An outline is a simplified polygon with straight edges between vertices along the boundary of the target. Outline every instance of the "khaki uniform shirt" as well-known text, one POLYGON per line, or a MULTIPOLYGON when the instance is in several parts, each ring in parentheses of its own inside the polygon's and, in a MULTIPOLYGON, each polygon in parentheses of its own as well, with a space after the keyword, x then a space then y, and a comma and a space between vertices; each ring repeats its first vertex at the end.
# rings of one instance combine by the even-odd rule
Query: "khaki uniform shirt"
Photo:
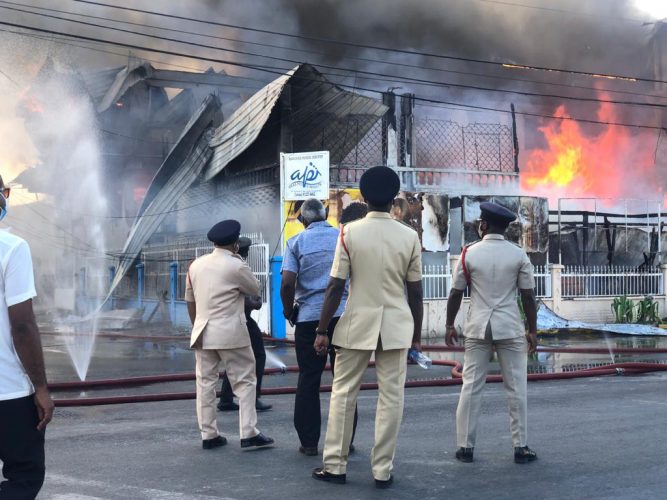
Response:
POLYGON ((196 315, 191 336, 191 348, 202 336, 202 349, 229 349, 249 346, 250 342, 244 309, 245 295, 256 296, 260 294, 260 283, 242 258, 226 249, 215 248, 211 253, 198 258, 189 267, 186 282, 185 301, 196 303, 196 315))
MULTIPOLYGON (((533 275, 533 267, 525 251, 518 246, 508 241, 500 234, 488 234, 480 242, 470 245, 465 256, 465 263, 470 276, 470 305, 464 327, 464 337, 484 339, 487 327, 490 323, 493 339, 498 340, 524 336, 525 328, 517 303, 517 289, 533 289, 535 285, 533 275)), ((466 281, 460 259, 454 272, 452 288, 465 291, 466 281)))
POLYGON ((339 238, 330 275, 336 278, 349 279, 349 294, 345 309, 336 327, 332 341, 334 345, 350 349, 375 350, 381 337, 383 350, 402 349, 411 347, 414 328, 413 318, 406 299, 405 288, 406 281, 415 282, 421 280, 421 246, 417 233, 411 228, 395 220, 387 213, 374 211, 367 214, 366 218, 346 224, 342 229, 347 252, 339 238))

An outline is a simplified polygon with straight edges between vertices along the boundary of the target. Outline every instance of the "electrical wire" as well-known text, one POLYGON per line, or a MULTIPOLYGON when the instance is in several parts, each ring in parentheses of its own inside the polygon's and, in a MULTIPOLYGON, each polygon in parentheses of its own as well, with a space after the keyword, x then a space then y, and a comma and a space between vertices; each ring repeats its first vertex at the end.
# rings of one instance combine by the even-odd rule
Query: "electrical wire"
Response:
MULTIPOLYGON (((81 35, 71 34, 13 23, 0 20, 0 25, 26 29, 34 31, 67 36, 78 39, 98 41, 124 47, 181 57, 225 64, 252 70, 266 72, 281 76, 284 74, 284 70, 280 70, 273 67, 253 64, 183 53, 171 50, 145 47, 124 42, 103 40, 81 35)), ((605 121, 566 116, 561 116, 527 112, 517 110, 514 114, 519 115, 559 120, 572 121, 610 126, 614 126, 655 130, 659 130, 663 127, 651 125, 605 121)), ((414 99, 418 101, 489 111, 507 114, 512 114, 510 110, 488 106, 480 106, 415 96, 414 99)), ((375 89, 358 87, 359 90, 379 94, 383 93, 375 89)), ((351 88, 351 85, 336 84, 341 87, 351 88)))
MULTIPOLYGON (((607 88, 550 82, 479 73, 412 64, 361 57, 349 56, 345 55, 342 59, 374 64, 389 64, 393 66, 429 71, 433 71, 447 73, 491 79, 495 79, 543 85, 582 89, 599 92, 626 94, 667 100, 667 96, 623 90, 616 90, 607 88)), ((161 26, 116 19, 102 16, 97 16, 38 6, 32 6, 28 8, 58 13, 134 26, 196 36, 245 44, 317 55, 327 57, 326 53, 313 50, 259 42, 195 32, 161 26)), ((5 4, 26 7, 21 4, 4 0, 0 0, 0 4, 5 4)), ((200 68, 184 67, 187 69, 200 70, 200 68)), ((125 54, 114 54, 125 56, 125 54)))
MULTIPOLYGON (((414 85, 440 88, 444 87, 519 95, 527 97, 535 97, 583 102, 606 103, 620 105, 644 107, 667 108, 667 104, 648 102, 625 101, 587 97, 571 96, 533 92, 458 83, 444 81, 442 82, 426 79, 341 67, 321 63, 317 66, 328 69, 346 71, 367 75, 373 79, 390 78, 390 82, 410 83, 414 85)), ((217 46, 147 33, 142 33, 118 27, 108 26, 41 13, 0 5, 0 9, 11 10, 97 28, 105 29, 158 40, 182 44, 200 48, 215 50, 276 61, 286 62, 292 64, 300 64, 302 61, 280 57, 254 53, 235 49, 218 47, 217 46)), ((347 75, 334 75, 338 76, 349 76, 347 75)))
POLYGON ((346 41, 281 32, 207 20, 148 10, 116 5, 90 0, 72 0, 74 2, 157 16, 186 21, 253 32, 313 41, 322 43, 366 49, 377 50, 424 57, 428 57, 489 65, 500 67, 508 67, 569 74, 591 77, 613 79, 633 82, 638 81, 654 83, 667 83, 665 80, 645 78, 634 76, 600 72, 594 72, 572 69, 494 61, 482 59, 438 54, 421 51, 385 47, 346 41))

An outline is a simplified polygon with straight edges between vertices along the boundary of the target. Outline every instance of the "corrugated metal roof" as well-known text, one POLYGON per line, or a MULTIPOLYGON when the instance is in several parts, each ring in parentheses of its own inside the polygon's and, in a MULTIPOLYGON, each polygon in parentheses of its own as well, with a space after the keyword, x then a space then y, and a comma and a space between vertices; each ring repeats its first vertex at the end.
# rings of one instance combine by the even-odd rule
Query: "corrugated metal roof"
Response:
POLYGON ((206 180, 215 177, 235 158, 244 151, 256 140, 288 83, 291 88, 292 122, 293 145, 294 151, 329 149, 332 163, 340 162, 356 144, 352 137, 362 138, 371 127, 389 109, 380 101, 342 89, 329 81, 312 66, 306 64, 296 67, 267 85, 249 99, 217 129, 210 146, 214 148, 213 160, 204 175, 206 180), (349 140, 345 140, 351 122, 355 123, 355 134, 349 134, 349 140), (322 141, 325 136, 329 138, 338 137, 338 140, 322 141))
POLYGON ((111 68, 93 72, 84 72, 80 73, 80 76, 95 105, 98 105, 113 83, 118 73, 126 67, 122 66, 121 67, 111 68))
POLYGON ((257 138, 261 130, 282 93, 284 87, 299 67, 298 66, 271 82, 257 92, 234 112, 231 117, 219 126, 210 144, 214 151, 213 158, 204 175, 206 180, 213 178, 225 168, 227 164, 248 148, 257 138))
POLYGON ((137 83, 149 77, 152 73, 153 69, 150 64, 133 58, 127 66, 117 73, 116 77, 104 96, 99 102, 96 107, 96 111, 100 113, 106 110, 119 99, 121 98, 126 91, 137 83))
POLYGON ((211 125, 220 107, 218 99, 212 94, 204 102, 185 128, 183 133, 156 174, 150 186, 140 210, 140 216, 136 219, 124 246, 114 280, 111 285, 107 298, 109 298, 124 276, 134 263, 144 245, 169 213, 178 199, 200 175, 213 153, 209 145, 213 132, 211 125))

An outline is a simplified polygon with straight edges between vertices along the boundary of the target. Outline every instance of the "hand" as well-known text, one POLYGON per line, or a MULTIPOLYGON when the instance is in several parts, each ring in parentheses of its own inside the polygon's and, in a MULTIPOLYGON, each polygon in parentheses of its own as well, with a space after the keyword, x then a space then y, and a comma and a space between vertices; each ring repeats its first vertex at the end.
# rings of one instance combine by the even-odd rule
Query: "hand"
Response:
POLYGON ((285 319, 289 319, 292 316, 293 312, 293 308, 289 309, 283 309, 283 314, 285 318, 285 319))
POLYGON ((449 326, 447 327, 446 328, 446 335, 445 337, 446 345, 451 346, 455 346, 458 341, 458 334, 456 328, 453 326, 449 326))
POLYGON ((415 341, 413 342, 412 343, 412 349, 416 350, 417 352, 421 352, 422 350, 421 342, 419 341, 415 341))
POLYGON ((316 335, 314 346, 317 355, 322 356, 326 356, 328 351, 329 339, 327 335, 316 335))
POLYGON ((532 354, 536 352, 537 350, 537 346, 538 342, 537 340, 537 336, 535 332, 531 332, 533 333, 527 333, 526 336, 529 346, 528 350, 528 354, 532 354))
POLYGON ((38 430, 43 431, 51 420, 53 416, 55 406, 46 387, 44 387, 35 389, 34 402, 37 408, 39 421, 37 428, 38 430))

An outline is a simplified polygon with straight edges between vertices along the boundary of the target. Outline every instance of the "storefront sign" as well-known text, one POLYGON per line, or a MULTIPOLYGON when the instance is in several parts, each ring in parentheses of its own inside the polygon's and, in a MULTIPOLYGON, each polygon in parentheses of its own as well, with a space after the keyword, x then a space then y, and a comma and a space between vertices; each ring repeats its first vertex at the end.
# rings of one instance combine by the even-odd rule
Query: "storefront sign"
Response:
POLYGON ((329 151, 320 151, 319 152, 287 153, 281 154, 281 160, 283 200, 288 201, 304 200, 310 198, 325 200, 329 198, 329 151))

